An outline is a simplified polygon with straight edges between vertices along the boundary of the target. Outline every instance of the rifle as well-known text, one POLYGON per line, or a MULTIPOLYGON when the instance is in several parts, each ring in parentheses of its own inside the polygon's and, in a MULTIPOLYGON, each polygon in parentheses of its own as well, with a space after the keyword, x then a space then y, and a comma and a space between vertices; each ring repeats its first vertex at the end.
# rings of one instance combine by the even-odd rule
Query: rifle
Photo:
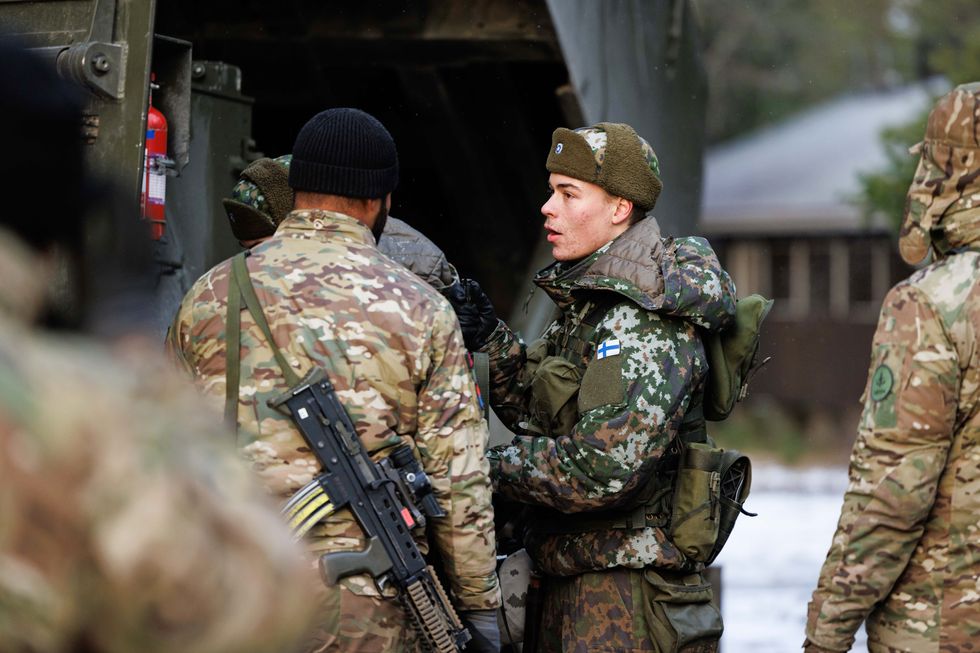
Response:
MULTIPOLYGON (((411 534, 411 529, 420 522, 420 514, 412 502, 411 496, 392 474, 390 468, 374 461, 368 456, 347 413, 322 369, 314 368, 299 384, 269 402, 270 406, 284 412, 282 406, 288 408, 289 414, 323 468, 316 481, 334 509, 349 507, 366 536, 367 546, 363 551, 343 551, 324 554, 319 561, 321 575, 328 585, 335 585, 339 579, 359 573, 370 573, 381 590, 392 583, 429 650, 439 653, 456 653, 472 638, 460 621, 433 569, 426 563, 411 534)), ((422 501, 423 509, 433 517, 444 516, 433 496, 429 495, 422 501)), ((421 484, 423 480, 413 471, 403 475, 412 485, 421 484)))

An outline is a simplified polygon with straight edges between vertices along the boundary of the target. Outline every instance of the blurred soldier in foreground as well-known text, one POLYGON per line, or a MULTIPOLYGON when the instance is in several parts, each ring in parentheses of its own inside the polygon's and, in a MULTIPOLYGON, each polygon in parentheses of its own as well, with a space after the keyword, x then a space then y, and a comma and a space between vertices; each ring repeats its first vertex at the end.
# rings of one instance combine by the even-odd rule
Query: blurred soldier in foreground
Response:
MULTIPOLYGON (((239 424, 239 443, 270 491, 285 500, 309 483, 321 470, 293 422, 266 403, 290 387, 277 357, 298 377, 317 367, 326 371, 365 448, 375 460, 386 457, 398 444, 410 444, 433 485, 436 499, 449 516, 429 521, 429 535, 444 568, 454 602, 477 642, 486 642, 490 651, 498 645, 495 610, 499 604, 492 513, 485 449, 488 434, 479 412, 462 340, 450 306, 438 293, 378 251, 375 243, 384 226, 399 171, 394 141, 375 118, 355 109, 333 109, 318 114, 305 125, 295 141, 288 182, 295 191, 295 209, 285 217, 273 237, 254 247, 246 259, 247 273, 276 342, 269 342, 248 312, 241 312, 241 340, 227 347, 225 322, 232 269, 228 261, 206 273, 186 295, 171 330, 167 345, 209 395, 226 400, 226 409, 239 424), (228 362, 240 356, 240 366, 228 362)), ((307 647, 317 651, 411 651, 419 646, 408 615, 389 587, 383 594, 368 574, 343 577, 337 586, 322 586, 319 632, 307 647)), ((366 542, 348 509, 328 514, 306 537, 314 553, 364 549, 366 542)), ((418 532, 423 551, 428 545, 418 532)))
POLYGON ((0 216, 0 606, 0 651, 217 652, 289 650, 308 628, 312 588, 304 585, 306 564, 266 498, 198 398, 162 359, 114 361, 108 349, 86 338, 42 331, 33 324, 45 311, 55 252, 77 262, 83 240, 88 188, 82 165, 81 110, 76 90, 27 53, 0 40, 0 188, 7 200, 0 216))
MULTIPOLYGON (((293 155, 284 155, 273 159, 263 158, 253 162, 243 171, 229 198, 223 200, 233 233, 243 247, 250 248, 270 238, 293 206, 294 194, 288 183, 288 170, 293 155)), ((438 247, 420 232, 401 220, 389 215, 376 245, 382 253, 408 268, 437 290, 441 291, 459 281, 458 273, 438 247)))
POLYGON ((865 621, 871 653, 902 651, 920 653, 973 651, 980 641, 980 527, 980 456, 977 452, 980 429, 980 348, 980 203, 980 82, 958 87, 938 101, 929 117, 918 169, 910 189, 899 244, 902 257, 911 265, 933 260, 891 290, 884 301, 874 340, 862 416, 850 463, 850 480, 837 530, 809 606, 805 648, 808 653, 849 651, 861 622, 865 621))
POLYGON ((717 331, 731 322, 735 306, 734 287, 707 242, 697 238, 662 239, 656 219, 647 216, 660 192, 659 164, 653 149, 626 124, 602 123, 586 129, 556 129, 547 162, 552 196, 542 207, 547 235, 556 262, 537 274, 534 281, 557 303, 562 315, 529 347, 493 314, 492 306, 473 281, 467 281, 468 303, 451 294, 469 346, 490 354, 491 404, 502 421, 518 434, 511 444, 490 451, 492 480, 501 496, 530 506, 525 541, 529 555, 545 577, 538 647, 542 651, 642 651, 699 653, 715 651, 722 629, 720 613, 709 603, 713 591, 701 573, 707 556, 687 555, 666 531, 681 438, 686 449, 707 440, 700 404, 708 367, 701 333, 717 331))

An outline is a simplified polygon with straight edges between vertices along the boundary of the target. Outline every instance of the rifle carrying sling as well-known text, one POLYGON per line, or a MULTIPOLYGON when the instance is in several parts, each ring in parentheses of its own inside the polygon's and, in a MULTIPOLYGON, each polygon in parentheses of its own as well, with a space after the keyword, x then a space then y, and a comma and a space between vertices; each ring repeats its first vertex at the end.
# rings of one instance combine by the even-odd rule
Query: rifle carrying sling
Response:
POLYGON ((226 395, 224 417, 231 426, 237 426, 237 414, 240 388, 241 346, 241 311, 242 301, 255 322, 262 332, 288 384, 295 387, 300 381, 300 377, 295 373, 274 341, 271 330, 249 277, 246 261, 249 252, 246 250, 233 257, 230 270, 226 320, 225 342, 226 346, 226 395))

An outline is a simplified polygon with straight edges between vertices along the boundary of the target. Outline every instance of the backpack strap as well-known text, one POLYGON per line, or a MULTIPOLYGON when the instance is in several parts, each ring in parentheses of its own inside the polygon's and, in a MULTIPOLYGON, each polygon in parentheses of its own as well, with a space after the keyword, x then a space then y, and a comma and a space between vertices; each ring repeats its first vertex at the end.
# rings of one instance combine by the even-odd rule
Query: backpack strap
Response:
POLYGON ((695 443, 709 443, 707 432, 703 405, 704 397, 704 388, 702 386, 693 392, 689 406, 682 420, 677 433, 677 439, 684 445, 695 443))
POLYGON ((609 310, 624 299, 612 292, 595 293, 591 299, 593 306, 580 318, 577 326, 566 334, 556 354, 575 364, 583 374, 592 355, 595 345, 594 338, 602 319, 609 310))

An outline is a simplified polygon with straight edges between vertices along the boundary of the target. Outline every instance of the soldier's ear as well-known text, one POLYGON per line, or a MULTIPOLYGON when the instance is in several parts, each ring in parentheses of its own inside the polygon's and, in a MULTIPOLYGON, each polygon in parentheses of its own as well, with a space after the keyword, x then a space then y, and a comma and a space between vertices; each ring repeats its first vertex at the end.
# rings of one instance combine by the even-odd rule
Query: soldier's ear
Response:
POLYGON ((612 224, 617 226, 628 222, 633 210, 633 201, 622 198, 616 198, 616 203, 615 210, 612 217, 612 224))

